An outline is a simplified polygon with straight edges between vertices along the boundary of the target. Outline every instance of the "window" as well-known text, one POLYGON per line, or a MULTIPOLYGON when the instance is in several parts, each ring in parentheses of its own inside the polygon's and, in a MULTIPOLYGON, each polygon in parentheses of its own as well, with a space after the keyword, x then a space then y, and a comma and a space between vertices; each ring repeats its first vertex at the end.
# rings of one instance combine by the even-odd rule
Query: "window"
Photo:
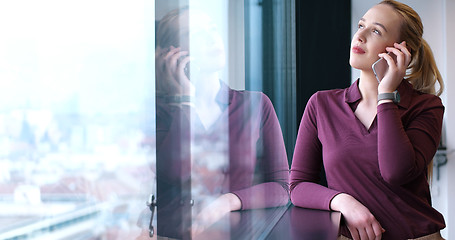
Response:
POLYGON ((0 239, 134 239, 139 236, 148 236, 151 218, 155 235, 182 238, 222 232, 227 239, 240 233, 255 238, 267 231, 266 221, 277 221, 288 201, 286 189, 289 151, 294 147, 284 146, 295 136, 295 93, 291 93, 295 83, 293 59, 294 45, 293 28, 282 28, 293 19, 291 4, 252 0, 228 1, 86 1, 42 0, 0 3, 0 17, 2 37, 0 41, 0 152, 0 239), (240 199, 241 210, 227 218, 226 212, 217 205, 229 193, 240 199), (184 63, 178 71, 165 66, 168 74, 162 75, 162 59, 171 52, 176 57, 174 63, 184 63), (272 208, 267 217, 253 213, 255 208, 272 208), (177 86, 169 80, 169 74, 180 74, 177 86), (170 14, 176 14, 177 22, 171 18, 166 26, 162 21, 170 14), (157 203, 157 209, 145 205, 147 201, 157 203), (271 62, 261 61, 262 56, 270 56, 271 62), (276 31, 266 32, 270 23, 276 31), (289 127, 289 119, 293 119, 293 129, 289 127), (186 77, 191 84, 180 81, 186 77))

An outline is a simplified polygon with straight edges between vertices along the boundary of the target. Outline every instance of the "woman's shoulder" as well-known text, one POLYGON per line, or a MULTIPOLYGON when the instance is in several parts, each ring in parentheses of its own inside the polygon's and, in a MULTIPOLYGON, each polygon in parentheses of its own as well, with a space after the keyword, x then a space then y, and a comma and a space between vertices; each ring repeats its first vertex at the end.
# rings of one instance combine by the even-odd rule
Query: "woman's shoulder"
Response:
POLYGON ((414 89, 413 90, 411 94, 412 105, 416 107, 432 108, 437 107, 444 107, 442 101, 440 97, 433 94, 421 92, 414 89))
POLYGON ((434 94, 426 93, 424 93, 420 91, 415 91, 413 98, 420 101, 432 102, 433 103, 442 105, 442 101, 440 97, 434 94))
POLYGON ((402 110, 404 115, 416 116, 422 113, 427 112, 434 112, 439 114, 443 113, 445 108, 440 97, 436 96, 436 95, 419 91, 413 88, 412 84, 406 82, 400 86, 398 90, 400 94, 400 103, 398 104, 402 110))
POLYGON ((344 97, 345 93, 347 89, 346 88, 344 89, 338 89, 322 90, 318 91, 312 95, 315 95, 319 97, 325 97, 334 98, 344 97))
POLYGON ((321 105, 319 104, 337 103, 344 102, 345 97, 347 89, 332 89, 330 90, 321 90, 314 93, 310 98, 308 102, 310 104, 314 104, 321 105))
POLYGON ((272 103, 270 99, 265 93, 258 91, 245 90, 241 90, 229 89, 230 93, 231 103, 234 102, 236 103, 243 104, 247 103, 254 106, 259 106, 257 105, 264 106, 268 106, 272 105, 272 103))
POLYGON ((441 99, 437 96, 435 94, 427 93, 424 92, 416 89, 413 84, 409 81, 403 80, 397 89, 400 94, 400 95, 405 94, 402 96, 413 100, 428 101, 432 101, 441 102, 441 99))

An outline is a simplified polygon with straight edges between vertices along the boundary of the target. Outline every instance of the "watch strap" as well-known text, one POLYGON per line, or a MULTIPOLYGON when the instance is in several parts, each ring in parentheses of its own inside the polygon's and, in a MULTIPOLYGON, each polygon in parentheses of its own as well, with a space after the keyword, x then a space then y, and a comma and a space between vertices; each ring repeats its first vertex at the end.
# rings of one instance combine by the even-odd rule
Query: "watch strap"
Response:
POLYGON ((191 97, 186 95, 172 95, 170 96, 165 96, 164 98, 167 104, 168 103, 182 103, 191 102, 191 97))
POLYGON ((393 91, 395 92, 389 93, 379 93, 378 96, 378 102, 382 100, 391 100, 395 103, 399 103, 400 101, 400 96, 397 90, 393 91))

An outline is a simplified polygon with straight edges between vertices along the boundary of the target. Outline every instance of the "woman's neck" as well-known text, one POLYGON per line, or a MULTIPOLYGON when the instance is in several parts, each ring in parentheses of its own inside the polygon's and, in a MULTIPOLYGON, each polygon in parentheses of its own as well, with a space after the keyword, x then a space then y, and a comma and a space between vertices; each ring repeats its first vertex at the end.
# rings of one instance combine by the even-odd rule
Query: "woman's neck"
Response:
POLYGON ((361 71, 360 76, 359 85, 359 89, 362 96, 362 100, 368 103, 371 103, 376 104, 377 102, 378 86, 378 82, 373 72, 367 71, 369 72, 363 71, 361 71))
POLYGON ((195 97, 197 102, 202 103, 208 104, 214 102, 215 102, 216 95, 217 95, 221 86, 218 72, 213 72, 215 73, 205 74, 201 74, 194 77, 197 79, 194 83, 196 91, 196 95, 195 97))
POLYGON ((208 129, 218 120, 222 113, 222 111, 218 104, 216 100, 217 95, 220 90, 221 86, 218 73, 217 72, 212 74, 198 75, 196 79, 198 80, 194 82, 196 91, 194 106, 195 106, 195 112, 199 117, 205 129, 208 129))
POLYGON ((370 129, 373 123, 377 113, 377 105, 378 83, 373 73, 369 72, 361 71, 359 83, 359 90, 362 97, 355 111, 355 114, 357 117, 367 129, 370 129))

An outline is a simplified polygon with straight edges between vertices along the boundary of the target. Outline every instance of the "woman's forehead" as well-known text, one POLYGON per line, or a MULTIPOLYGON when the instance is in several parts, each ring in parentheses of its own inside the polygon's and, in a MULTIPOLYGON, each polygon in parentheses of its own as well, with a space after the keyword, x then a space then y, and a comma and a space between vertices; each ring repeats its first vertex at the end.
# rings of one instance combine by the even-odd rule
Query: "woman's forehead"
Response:
POLYGON ((380 4, 374 6, 367 11, 363 17, 364 20, 368 22, 372 22, 379 23, 387 27, 392 29, 394 26, 397 28, 400 26, 401 18, 399 14, 390 6, 385 4, 380 4))

